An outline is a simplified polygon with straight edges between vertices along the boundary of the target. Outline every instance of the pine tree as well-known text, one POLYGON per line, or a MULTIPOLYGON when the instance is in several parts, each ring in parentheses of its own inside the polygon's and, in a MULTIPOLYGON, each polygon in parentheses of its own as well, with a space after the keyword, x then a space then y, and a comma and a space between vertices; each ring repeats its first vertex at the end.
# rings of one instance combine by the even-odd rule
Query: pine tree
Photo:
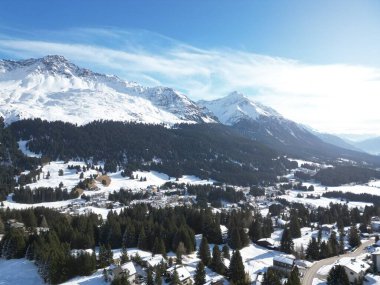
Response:
POLYGON ((202 261, 200 261, 197 266, 196 269, 195 278, 194 276, 195 285, 200 285, 205 284, 206 280, 205 276, 206 278, 205 266, 202 261))
POLYGON ((129 257, 128 255, 127 248, 124 246, 122 246, 120 259, 120 263, 123 264, 129 261, 129 257))
POLYGON ((266 271, 268 272, 265 272, 264 277, 263 285, 281 285, 281 281, 279 276, 276 271, 270 268, 266 271))
POLYGON ((330 285, 350 285, 349 280, 344 268, 345 267, 339 266, 341 265, 336 265, 330 270, 327 279, 327 284, 330 285))
POLYGON ((207 266, 210 264, 211 259, 211 255, 209 245, 207 239, 208 238, 203 237, 202 238, 199 249, 198 253, 198 257, 202 260, 203 264, 207 266))
POLYGON ((290 233, 292 238, 297 238, 301 237, 301 234, 300 225, 297 213, 292 211, 290 219, 289 226, 290 233))
POLYGON ((181 284, 178 273, 176 270, 174 270, 171 280, 170 284, 173 285, 177 285, 181 284))
POLYGON ((146 284, 149 285, 154 285, 153 275, 152 272, 151 268, 148 268, 147 273, 147 279, 146 284))
POLYGON ((143 226, 142 228, 139 235, 138 242, 138 248, 143 250, 147 249, 147 243, 145 231, 143 226))
POLYGON ((239 250, 235 250, 237 251, 234 251, 232 256, 229 268, 229 276, 232 283, 237 284, 244 284, 245 280, 245 270, 241 255, 240 254, 239 250))
POLYGON ((105 246, 104 245, 100 245, 99 254, 99 267, 105 267, 110 265, 113 261, 113 253, 110 246, 109 245, 105 246))
POLYGON ((289 229, 286 227, 283 232, 281 240, 280 247, 281 251, 282 251, 289 254, 293 252, 294 248, 294 244, 290 233, 289 229))
POLYGON ((159 268, 160 267, 157 267, 155 273, 155 284, 157 285, 161 285, 162 283, 162 276, 161 278, 162 273, 159 268))
POLYGON ((338 255, 339 251, 339 243, 338 243, 335 231, 332 231, 331 235, 330 236, 328 241, 328 245, 331 251, 331 255, 334 256, 338 255))
POLYGON ((242 247, 242 243, 239 230, 237 227, 234 227, 231 231, 231 233, 229 230, 229 238, 228 242, 229 246, 233 249, 241 249, 242 247))
POLYGON ((356 226, 353 225, 350 229, 349 236, 349 245, 354 248, 355 247, 359 246, 361 243, 359 233, 356 227, 356 226))
POLYGON ((223 254, 223 258, 228 259, 232 258, 230 256, 230 250, 228 246, 226 245, 224 245, 222 249, 223 254))
POLYGON ((211 269, 219 274, 223 275, 225 271, 225 266, 222 260, 222 258, 221 253, 218 246, 216 245, 214 245, 213 249, 212 258, 210 266, 211 269))
POLYGON ((156 237, 154 241, 154 243, 152 251, 153 254, 162 254, 164 256, 166 255, 166 251, 164 241, 160 238, 156 237))
POLYGON ((319 254, 320 250, 319 249, 319 245, 315 238, 312 238, 309 242, 306 252, 306 257, 310 260, 318 260, 319 258, 319 254))
POLYGON ((252 241, 255 242, 256 242, 263 237, 262 230, 262 224, 259 219, 260 218, 257 218, 252 221, 252 222, 249 229, 249 235, 252 241))
POLYGON ((320 246, 320 258, 323 259, 331 256, 331 250, 329 246, 329 244, 324 241, 323 240, 320 246))
POLYGON ((343 254, 344 252, 344 247, 345 249, 344 242, 344 232, 343 228, 341 228, 339 234, 339 254, 343 254))
POLYGON ((287 282, 286 285, 301 285, 301 282, 299 276, 299 271, 297 266, 295 266, 291 272, 290 277, 289 277, 287 282))
POLYGON ((178 264, 182 264, 182 256, 185 252, 186 254, 186 249, 183 242, 180 242, 178 245, 177 249, 176 250, 176 254, 177 262, 178 264))
POLYGON ((269 214, 268 215, 267 217, 263 219, 262 226, 262 234, 264 238, 269 238, 274 231, 273 224, 272 220, 269 214))

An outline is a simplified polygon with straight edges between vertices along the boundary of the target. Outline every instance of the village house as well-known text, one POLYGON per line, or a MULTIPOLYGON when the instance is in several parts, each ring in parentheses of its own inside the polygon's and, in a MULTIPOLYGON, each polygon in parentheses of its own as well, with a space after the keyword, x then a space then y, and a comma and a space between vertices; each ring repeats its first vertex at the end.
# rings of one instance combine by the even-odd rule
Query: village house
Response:
POLYGON ((25 226, 24 223, 18 222, 17 220, 13 219, 9 219, 6 224, 6 228, 9 229, 21 229, 25 230, 25 226))
POLYGON ((111 281, 117 278, 126 277, 130 284, 136 284, 137 271, 133 263, 134 262, 128 262, 121 265, 111 265, 108 271, 108 276, 111 281))
POLYGON ((290 274, 294 266, 295 261, 295 257, 292 255, 278 255, 280 256, 275 256, 273 259, 273 266, 274 268, 283 272, 287 274, 290 274))
POLYGON ((184 285, 188 285, 192 284, 192 281, 190 272, 183 266, 177 267, 179 266, 175 266, 168 268, 166 272, 167 276, 171 278, 173 277, 175 271, 177 272, 180 282, 180 284, 184 285))
POLYGON ((380 232, 380 218, 376 216, 374 217, 372 217, 371 220, 371 228, 373 232, 380 232))
POLYGON ((167 263, 164 257, 160 254, 155 254, 154 256, 146 258, 143 260, 145 264, 146 267, 153 268, 163 263, 164 264, 166 264, 167 263))
POLYGON ((323 224, 320 228, 321 232, 322 230, 322 235, 329 236, 330 236, 331 232, 335 229, 335 226, 333 225, 327 224, 323 224))
POLYGON ((259 239, 257 242, 258 245, 271 249, 277 249, 279 245, 278 242, 277 242, 271 238, 261 238, 263 239, 259 239))
POLYGON ((357 284, 354 282, 357 282, 363 279, 365 275, 370 268, 370 265, 367 263, 362 261, 355 258, 352 258, 346 257, 341 259, 336 262, 336 265, 340 265, 344 268, 349 280, 350 284, 357 284))

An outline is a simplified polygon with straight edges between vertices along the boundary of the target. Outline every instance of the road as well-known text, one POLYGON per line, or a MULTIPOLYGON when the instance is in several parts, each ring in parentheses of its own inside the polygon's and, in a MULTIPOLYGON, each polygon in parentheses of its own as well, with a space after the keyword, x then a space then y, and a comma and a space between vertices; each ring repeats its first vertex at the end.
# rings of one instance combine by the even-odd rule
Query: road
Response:
POLYGON ((353 252, 349 252, 345 254, 339 255, 341 256, 336 256, 321 260, 316 262, 306 271, 302 280, 302 285, 312 285, 313 279, 317 277, 317 273, 319 269, 326 265, 330 265, 334 263, 339 259, 343 257, 356 257, 364 253, 365 253, 365 247, 366 247, 374 243, 374 242, 373 238, 369 240, 364 242, 353 252))

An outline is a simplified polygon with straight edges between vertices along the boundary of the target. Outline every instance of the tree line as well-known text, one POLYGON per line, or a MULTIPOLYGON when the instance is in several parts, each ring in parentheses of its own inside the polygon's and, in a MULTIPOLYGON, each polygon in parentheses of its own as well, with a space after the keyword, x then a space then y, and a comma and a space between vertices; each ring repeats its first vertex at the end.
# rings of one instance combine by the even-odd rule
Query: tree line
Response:
POLYGON ((179 125, 174 128, 169 129, 159 125, 149 125, 133 123, 102 121, 93 122, 83 126, 76 126, 69 123, 59 122, 49 122, 35 119, 14 122, 9 128, 13 135, 18 139, 29 140, 28 146, 32 151, 43 154, 53 160, 57 159, 66 160, 74 158, 79 158, 84 160, 105 161, 107 170, 114 170, 117 165, 124 167, 127 174, 132 170, 143 169, 150 169, 163 172, 173 177, 178 177, 190 173, 205 179, 210 178, 235 185, 249 185, 256 184, 262 181, 276 181, 278 175, 285 173, 286 167, 294 165, 284 157, 279 158, 276 152, 259 143, 241 136, 230 127, 214 124, 179 125))

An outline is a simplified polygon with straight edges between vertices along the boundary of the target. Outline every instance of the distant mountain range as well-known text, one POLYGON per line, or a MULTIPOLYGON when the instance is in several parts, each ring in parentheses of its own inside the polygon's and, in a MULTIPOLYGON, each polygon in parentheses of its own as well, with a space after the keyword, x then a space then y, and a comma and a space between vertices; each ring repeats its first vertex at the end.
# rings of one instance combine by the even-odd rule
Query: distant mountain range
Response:
POLYGON ((62 121, 82 125, 96 120, 129 121, 151 124, 164 124, 170 126, 183 123, 197 124, 212 123, 220 123, 232 127, 244 136, 266 145, 279 152, 298 157, 332 159, 344 158, 357 161, 380 162, 380 157, 375 157, 362 153, 360 149, 374 153, 380 149, 375 146, 380 146, 379 139, 355 145, 351 145, 344 140, 336 136, 315 132, 303 126, 285 118, 271 108, 254 101, 240 93, 234 92, 223 98, 215 100, 194 102, 185 95, 171 88, 165 87, 145 87, 132 82, 125 81, 115 76, 106 75, 93 72, 87 69, 80 68, 63 57, 54 55, 36 59, 30 59, 17 61, 5 60, 0 61, 0 114, 8 124, 22 119, 39 118, 49 121, 62 121))
POLYGON ((355 143, 355 146, 369 153, 376 155, 380 155, 380 137, 376 137, 374 138, 366 139, 366 140, 358 142, 355 143))

